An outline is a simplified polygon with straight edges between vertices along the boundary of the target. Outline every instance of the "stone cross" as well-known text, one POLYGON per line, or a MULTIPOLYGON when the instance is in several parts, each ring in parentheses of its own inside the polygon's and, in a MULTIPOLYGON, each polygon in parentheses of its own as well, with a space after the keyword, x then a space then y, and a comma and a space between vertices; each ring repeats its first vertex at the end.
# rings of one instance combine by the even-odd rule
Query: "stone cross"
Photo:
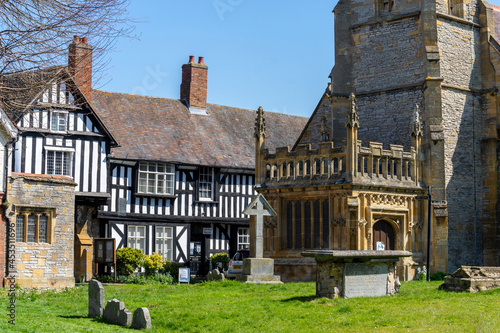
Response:
POLYGON ((243 212, 243 214, 255 217, 254 229, 255 241, 255 258, 263 258, 263 236, 264 216, 274 216, 277 214, 261 193, 258 196, 254 198, 250 204, 243 212))

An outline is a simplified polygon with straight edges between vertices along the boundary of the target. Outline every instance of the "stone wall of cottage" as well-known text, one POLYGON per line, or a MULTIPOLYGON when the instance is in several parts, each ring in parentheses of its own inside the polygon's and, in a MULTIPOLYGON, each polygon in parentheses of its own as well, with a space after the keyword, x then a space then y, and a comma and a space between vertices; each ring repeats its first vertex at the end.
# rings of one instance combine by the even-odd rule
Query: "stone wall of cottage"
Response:
POLYGON ((15 252, 16 282, 20 287, 39 288, 53 288, 58 289, 75 285, 74 272, 74 222, 75 184, 70 178, 59 176, 13 174, 9 180, 8 187, 8 200, 11 204, 9 208, 9 216, 11 221, 16 221, 16 214, 20 212, 27 212, 31 210, 48 210, 53 212, 51 224, 49 220, 49 243, 15 242, 15 252))

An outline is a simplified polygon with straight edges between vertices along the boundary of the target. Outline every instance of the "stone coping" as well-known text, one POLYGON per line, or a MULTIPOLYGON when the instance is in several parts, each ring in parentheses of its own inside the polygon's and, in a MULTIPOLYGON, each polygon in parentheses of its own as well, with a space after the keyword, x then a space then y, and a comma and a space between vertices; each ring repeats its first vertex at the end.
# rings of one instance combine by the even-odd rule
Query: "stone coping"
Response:
POLYGON ((13 179, 23 179, 31 181, 42 182, 57 183, 61 184, 74 185, 74 186, 78 185, 72 178, 64 176, 56 175, 35 174, 27 173, 20 173, 12 172, 11 176, 9 176, 13 179))
POLYGON ((311 257, 321 261, 339 261, 354 260, 367 261, 376 259, 385 260, 391 260, 398 259, 401 257, 411 257, 413 252, 405 251, 390 251, 392 250, 385 251, 363 250, 309 250, 301 253, 302 256, 307 257, 311 257))

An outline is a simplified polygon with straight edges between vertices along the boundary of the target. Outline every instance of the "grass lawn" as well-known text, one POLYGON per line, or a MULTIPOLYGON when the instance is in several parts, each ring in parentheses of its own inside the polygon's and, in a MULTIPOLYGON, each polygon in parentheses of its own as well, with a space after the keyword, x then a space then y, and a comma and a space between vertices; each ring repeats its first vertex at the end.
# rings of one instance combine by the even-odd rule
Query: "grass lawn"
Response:
MULTIPOLYGON (((373 298, 335 299, 315 298, 315 283, 292 283, 281 285, 253 285, 230 281, 186 285, 149 286, 129 285, 115 285, 105 286, 105 301, 115 298, 125 302, 126 307, 132 312, 138 307, 149 307, 153 328, 151 332, 391 332, 500 332, 500 289, 473 294, 444 292, 437 289, 441 282, 424 282, 416 281, 403 283, 399 295, 373 298)), ((1 290, 0 303, 3 313, 0 317, 0 332, 130 332, 130 329, 107 324, 100 320, 87 318, 88 309, 87 286, 75 288, 65 292, 25 293, 19 295, 16 301, 16 326, 8 324, 7 310, 8 300, 6 292, 1 290)))

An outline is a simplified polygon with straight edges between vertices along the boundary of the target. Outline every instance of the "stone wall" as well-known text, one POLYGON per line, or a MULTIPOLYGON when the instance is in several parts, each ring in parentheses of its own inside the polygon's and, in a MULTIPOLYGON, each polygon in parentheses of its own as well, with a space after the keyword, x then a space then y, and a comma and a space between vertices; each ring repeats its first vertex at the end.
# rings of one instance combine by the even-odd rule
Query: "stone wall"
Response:
POLYGON ((423 60, 424 56, 424 48, 419 16, 414 16, 409 18, 378 24, 365 25, 352 30, 352 37, 354 41, 353 60, 353 74, 356 96, 361 93, 422 83, 424 72, 423 60))
POLYGON ((75 285, 73 264, 74 258, 73 248, 74 238, 74 210, 75 194, 74 189, 76 184, 71 178, 60 176, 38 175, 13 173, 8 184, 8 200, 11 204, 9 215, 11 221, 16 221, 16 214, 45 211, 50 213, 48 232, 48 242, 15 242, 16 253, 15 262, 17 272, 16 277, 16 282, 20 287, 41 288, 54 288, 58 289, 75 285))
POLYGON ((449 89, 443 89, 443 125, 445 141, 445 163, 446 197, 448 204, 449 221, 448 226, 449 256, 449 270, 453 271, 462 265, 482 264, 482 228, 481 221, 482 205, 481 200, 482 196, 481 155, 480 140, 482 136, 481 132, 482 108, 481 101, 471 93, 449 89), (477 254, 475 250, 475 240, 477 248, 477 254), (476 236, 473 235, 476 229, 476 236))

